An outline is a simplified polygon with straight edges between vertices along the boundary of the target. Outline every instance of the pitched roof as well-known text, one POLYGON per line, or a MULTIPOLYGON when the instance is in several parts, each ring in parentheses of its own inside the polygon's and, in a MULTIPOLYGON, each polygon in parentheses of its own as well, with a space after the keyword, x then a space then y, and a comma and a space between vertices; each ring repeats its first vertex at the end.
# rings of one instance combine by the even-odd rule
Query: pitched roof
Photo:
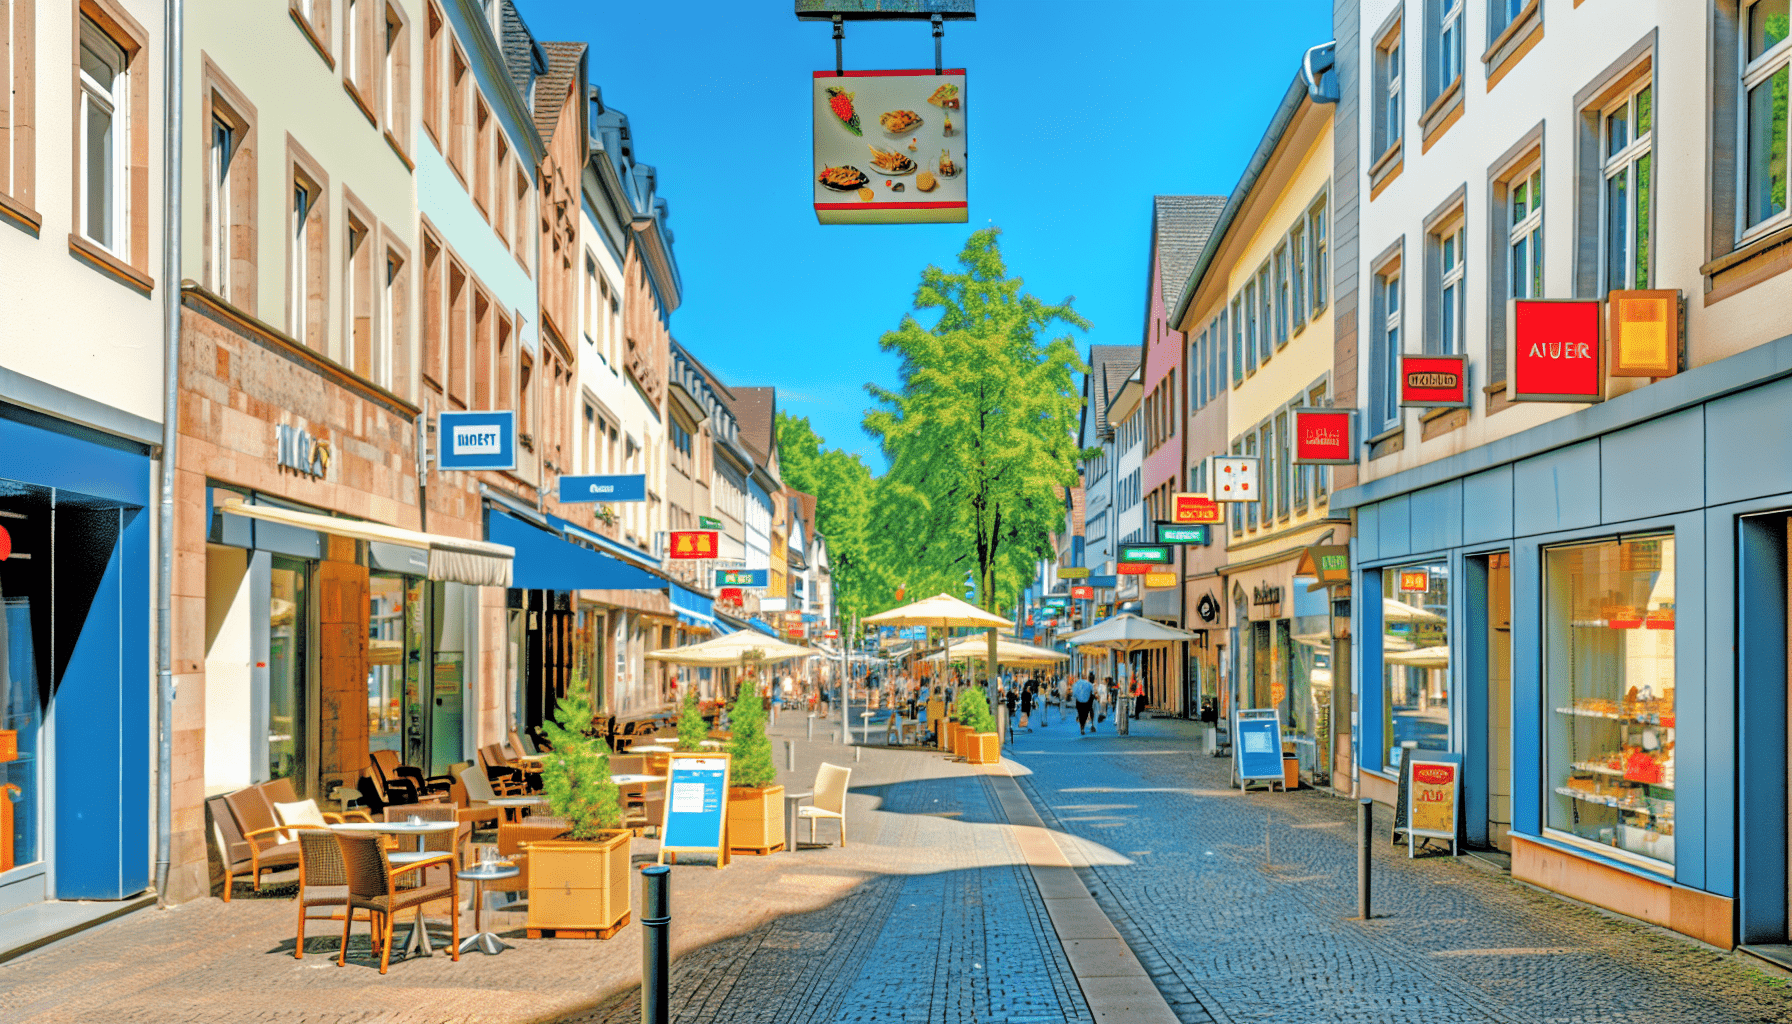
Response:
POLYGON ((732 389, 733 400, 729 404, 734 411, 740 427, 740 438, 759 463, 766 464, 775 446, 775 420, 776 396, 774 386, 738 387, 732 389))
POLYGON ((527 100, 531 78, 541 70, 537 62, 539 56, 536 41, 520 14, 513 0, 505 0, 502 10, 500 43, 508 75, 520 95, 527 100))
POLYGON ((1215 227, 1227 202, 1227 197, 1218 195, 1159 195, 1154 197, 1154 216, 1153 233, 1160 292, 1167 307, 1173 306, 1215 227))
POLYGON ((545 145, 551 142, 555 126, 569 89, 577 75, 580 62, 586 50, 586 44, 577 42, 547 42, 540 44, 547 55, 548 69, 537 84, 534 99, 533 114, 537 130, 545 145))
POLYGON ((1095 416, 1096 433, 1098 437, 1108 429, 1107 411, 1113 397, 1127 378, 1137 367, 1142 359, 1139 346, 1117 345, 1093 345, 1090 350, 1088 382, 1090 386, 1089 409, 1095 416))

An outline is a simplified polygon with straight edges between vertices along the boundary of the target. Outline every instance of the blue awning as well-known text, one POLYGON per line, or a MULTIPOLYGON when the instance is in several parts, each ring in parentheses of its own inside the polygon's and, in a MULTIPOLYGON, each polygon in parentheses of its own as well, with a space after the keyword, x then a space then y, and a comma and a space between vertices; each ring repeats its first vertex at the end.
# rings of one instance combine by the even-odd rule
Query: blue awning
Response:
POLYGON ((623 590, 658 590, 668 586, 664 578, 608 555, 570 542, 560 535, 544 530, 495 509, 488 509, 486 526, 487 540, 515 548, 511 587, 522 589, 563 590, 588 589, 623 590))
POLYGON ((675 582, 669 582, 668 593, 673 607, 679 619, 687 624, 713 628, 717 625, 713 613, 713 600, 675 582))
POLYGON ((652 554, 612 539, 551 514, 547 514, 546 518, 550 525, 563 533, 577 537, 627 561, 652 564, 658 561, 652 554))
POLYGON ((753 628, 763 634, 774 638, 778 638, 777 631, 756 617, 748 622, 753 628))

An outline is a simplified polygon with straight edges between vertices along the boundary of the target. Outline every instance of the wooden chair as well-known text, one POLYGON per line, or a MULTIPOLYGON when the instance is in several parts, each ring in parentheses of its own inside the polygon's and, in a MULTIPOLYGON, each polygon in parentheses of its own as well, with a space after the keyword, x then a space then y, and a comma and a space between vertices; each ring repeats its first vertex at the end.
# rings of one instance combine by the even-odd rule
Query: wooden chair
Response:
POLYGON ((796 808, 799 819, 810 820, 811 844, 816 841, 816 823, 818 819, 833 819, 839 822, 841 847, 846 847, 845 830, 845 801, 851 773, 851 769, 823 762, 819 769, 813 793, 799 795, 799 799, 811 799, 814 803, 807 805, 800 805, 796 808))
POLYGON ((460 958, 460 923, 458 885, 453 876, 458 870, 458 860, 452 852, 441 853, 429 858, 393 867, 377 837, 368 835, 338 834, 348 889, 348 909, 339 956, 339 965, 346 965, 346 950, 356 910, 366 910, 369 914, 370 932, 374 947, 380 954, 380 974, 387 973, 391 954, 393 918, 404 909, 417 908, 417 927, 423 927, 422 908, 429 903, 447 901, 452 920, 453 936, 449 949, 455 962, 460 958), (407 873, 426 869, 436 864, 446 864, 449 875, 449 883, 401 888, 398 880, 407 873))
POLYGON ((226 811, 224 815, 214 814, 214 821, 220 828, 219 842, 226 867, 225 901, 229 900, 236 871, 240 869, 245 854, 252 876, 253 890, 259 892, 262 872, 297 867, 299 860, 299 849, 297 841, 284 838, 289 832, 276 821, 272 807, 261 789, 250 787, 215 799, 222 803, 226 811))
POLYGON ((475 767, 469 767, 461 772, 461 781, 467 792, 469 799, 470 808, 480 808, 483 804, 487 810, 501 811, 504 822, 519 820, 522 808, 513 807, 489 808, 489 801, 499 799, 500 795, 494 788, 483 771, 475 767))
MULTIPOLYGON (((388 806, 383 813, 386 822, 402 822, 414 815, 425 821, 456 821, 458 826, 455 831, 421 835, 417 852, 408 852, 397 860, 402 864, 421 858, 417 854, 453 853, 458 863, 464 863, 466 850, 471 838, 472 828, 470 823, 460 822, 455 808, 444 803, 421 804, 388 806)), ((443 868, 432 868, 423 875, 419 884, 454 883, 452 875, 442 875, 443 868)))
POLYGON ((303 959, 306 921, 311 920, 334 920, 348 915, 348 883, 336 834, 327 829, 305 828, 297 833, 300 849, 299 874, 298 913, 294 958, 303 959), (311 911, 329 907, 331 912, 321 917, 311 911))
MULTIPOLYGON (((452 783, 452 778, 446 775, 430 777, 417 767, 400 763, 398 751, 385 749, 370 751, 370 763, 388 788, 400 783, 408 787, 419 797, 432 793, 447 793, 452 783)), ((409 801, 397 801, 392 802, 421 802, 417 800, 409 801)))
POLYGON ((495 744, 489 744, 480 748, 478 752, 480 764, 492 789, 499 795, 507 796, 522 795, 524 789, 522 772, 506 764, 495 744))
POLYGON ((519 867, 519 874, 515 877, 485 883, 485 892, 527 892, 529 879, 528 858, 528 843, 554 839, 567 832, 566 822, 557 819, 535 818, 525 822, 500 824, 498 828, 497 847, 501 858, 519 867))
POLYGON ((487 805, 475 805, 464 782, 457 780, 450 791, 451 804, 455 809, 456 819, 476 827, 487 824, 494 827, 503 816, 503 808, 491 807, 487 805))

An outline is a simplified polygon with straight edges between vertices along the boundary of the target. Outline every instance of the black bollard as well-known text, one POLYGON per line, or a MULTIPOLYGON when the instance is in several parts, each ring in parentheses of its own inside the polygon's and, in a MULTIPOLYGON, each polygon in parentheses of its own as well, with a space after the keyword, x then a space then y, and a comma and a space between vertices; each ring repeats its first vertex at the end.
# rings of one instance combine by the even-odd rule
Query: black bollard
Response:
POLYGON ((1358 855, 1358 906, 1360 919, 1367 921, 1371 918, 1371 846, 1373 835, 1373 801, 1365 798, 1358 801, 1358 819, 1359 846, 1358 855))
POLYGON ((643 936, 643 974, 641 996, 642 1024, 669 1024, 669 964, 670 934, 669 866, 655 865, 643 868, 643 912, 641 921, 643 936))

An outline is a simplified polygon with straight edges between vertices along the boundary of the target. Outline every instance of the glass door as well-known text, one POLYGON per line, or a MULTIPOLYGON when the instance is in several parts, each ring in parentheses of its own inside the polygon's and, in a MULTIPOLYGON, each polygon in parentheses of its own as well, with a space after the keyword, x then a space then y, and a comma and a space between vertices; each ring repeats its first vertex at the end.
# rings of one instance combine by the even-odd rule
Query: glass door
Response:
POLYGON ((369 580, 369 621, 367 702, 369 751, 392 750, 404 755, 402 732, 406 722, 404 671, 406 667, 406 589, 403 577, 394 574, 372 573, 369 580))
POLYGON ((300 560, 276 556, 272 560, 269 609, 269 694, 267 708, 268 778, 291 778, 301 796, 308 791, 307 724, 307 566, 300 560))

